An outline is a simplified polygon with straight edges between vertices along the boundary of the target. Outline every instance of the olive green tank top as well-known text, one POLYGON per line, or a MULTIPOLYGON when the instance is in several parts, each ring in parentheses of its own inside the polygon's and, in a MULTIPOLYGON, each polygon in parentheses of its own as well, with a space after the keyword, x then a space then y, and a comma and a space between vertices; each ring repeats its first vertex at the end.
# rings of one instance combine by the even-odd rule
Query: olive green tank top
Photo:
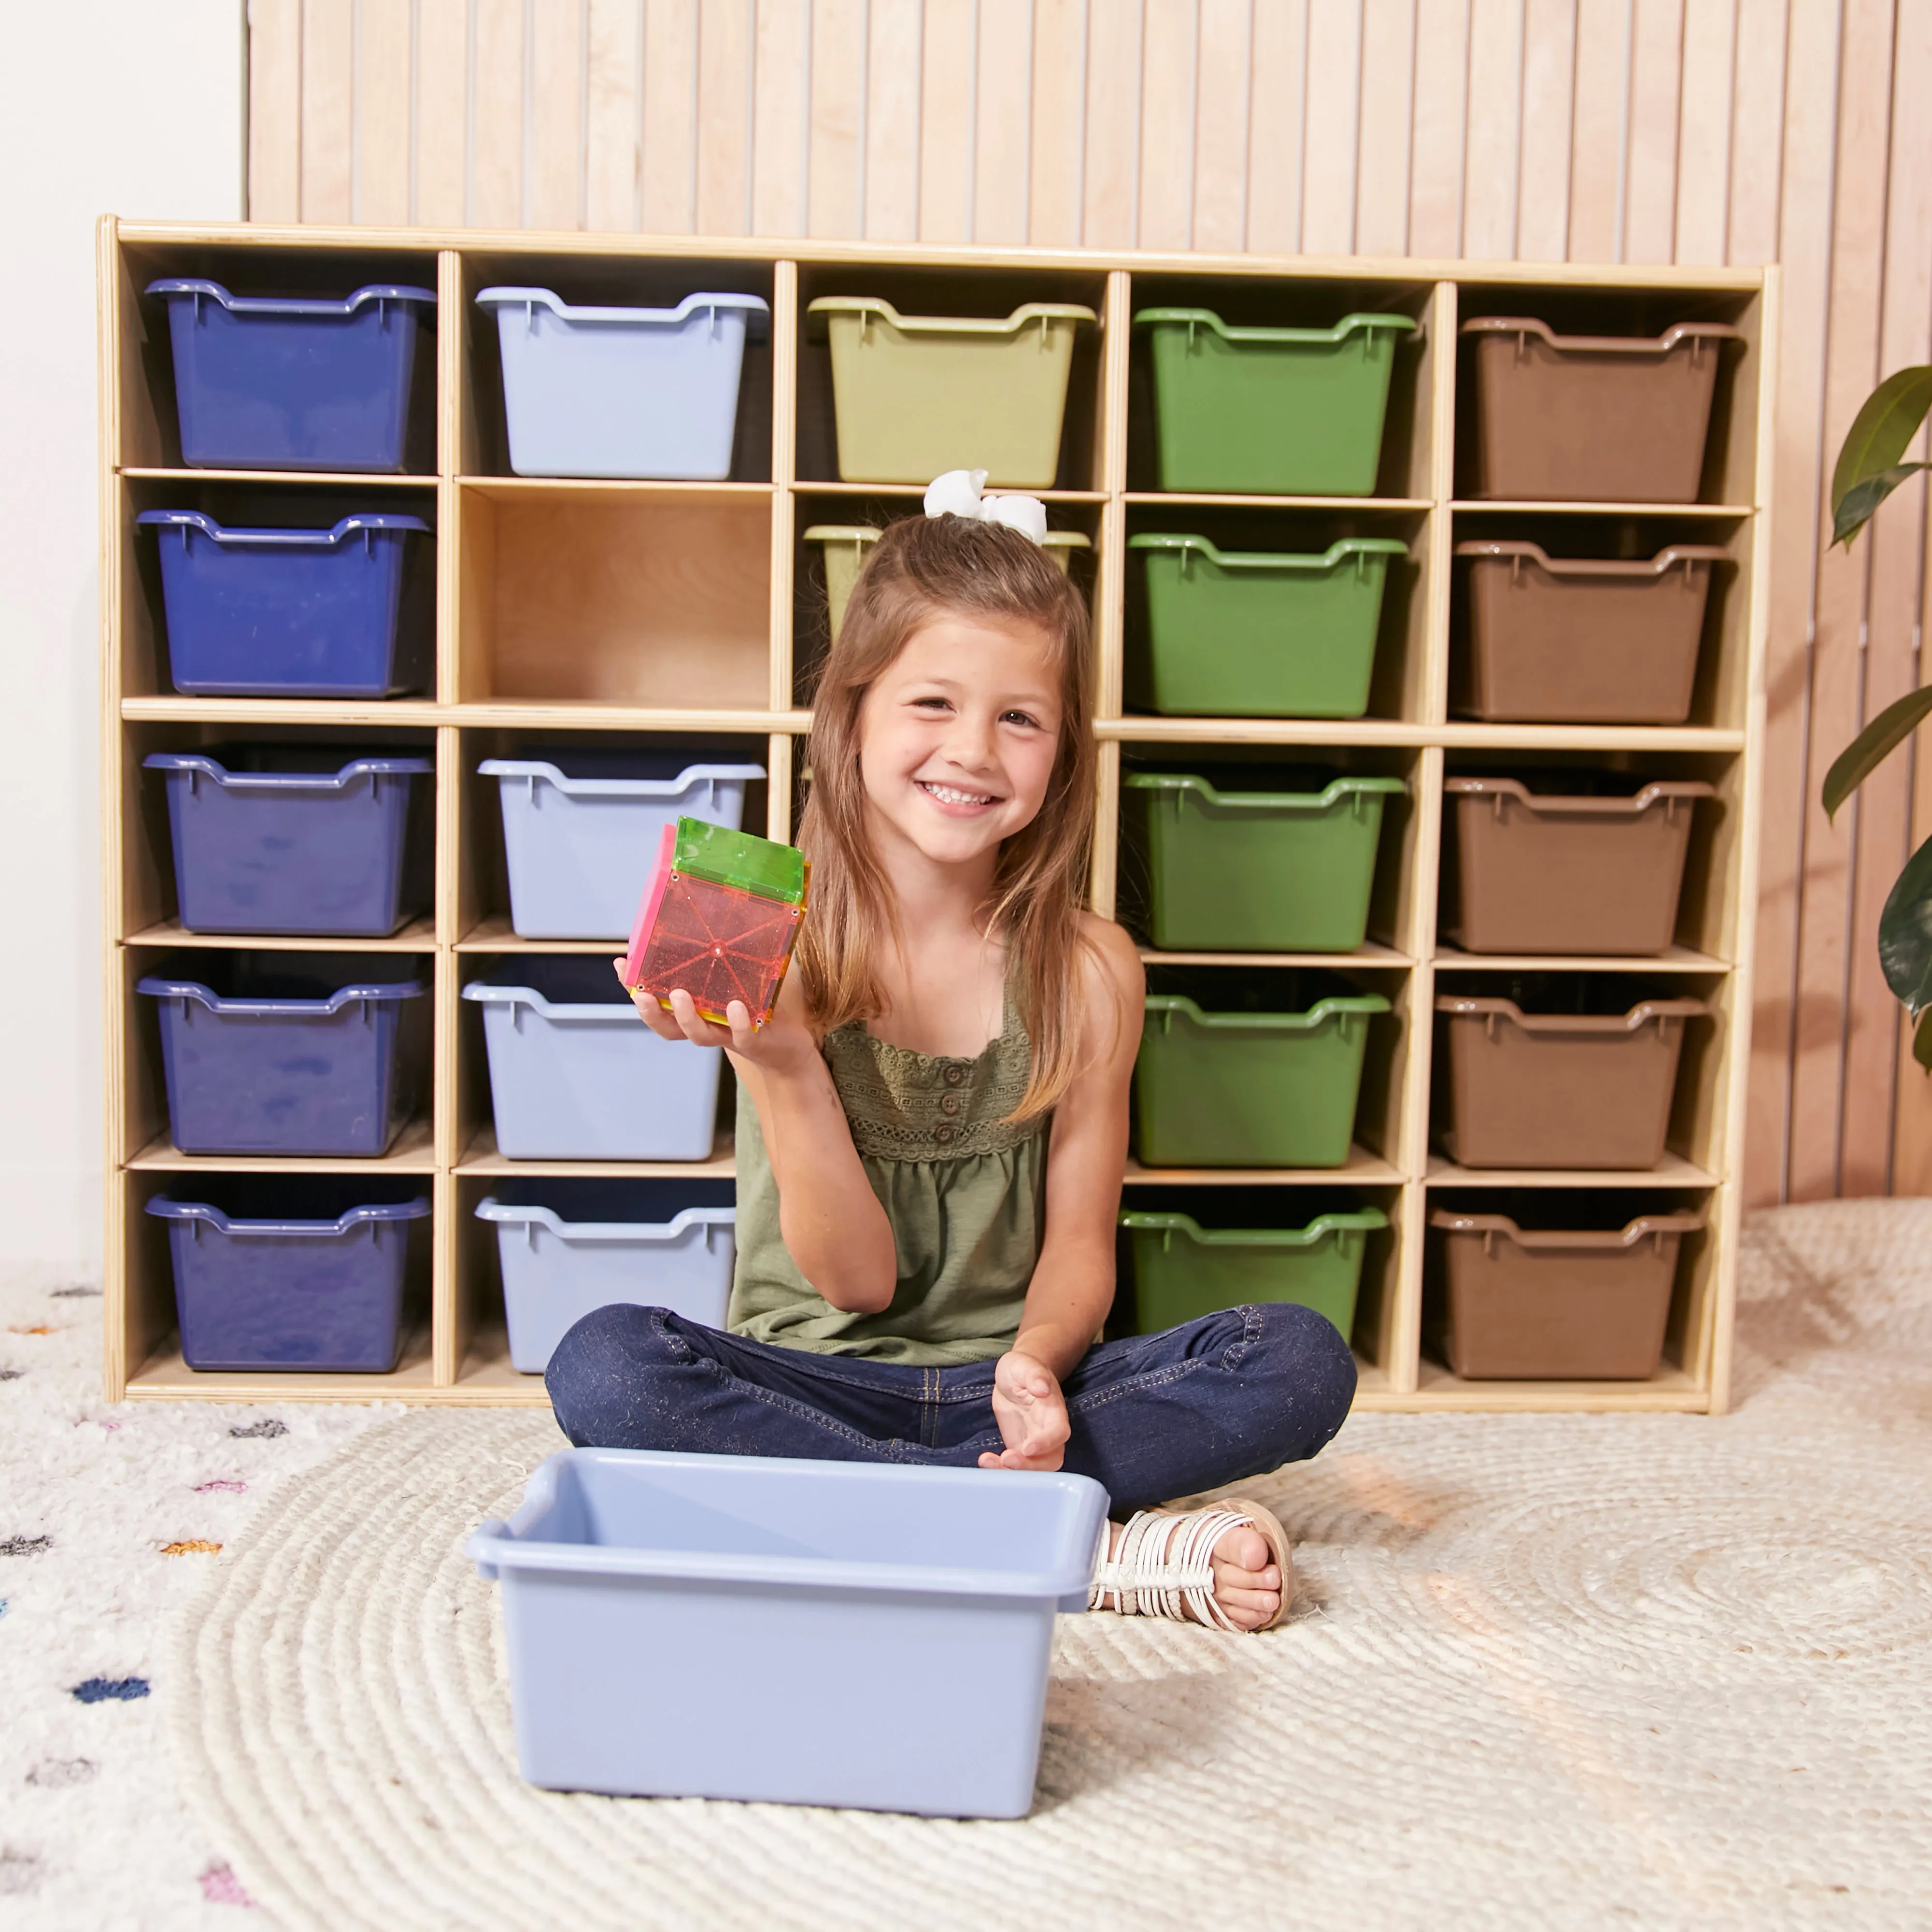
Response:
POLYGON ((736 1102, 737 1198, 735 1274, 727 1323, 732 1332, 781 1346, 920 1365, 958 1364, 995 1358, 1010 1347, 1042 1244, 1048 1117, 1008 1123, 1030 1077, 1030 1042, 1009 1002, 1002 1034, 974 1058, 926 1055, 879 1042, 857 1023, 830 1034, 821 1046, 868 1180, 885 1210, 896 1242, 898 1283, 890 1307, 877 1315, 840 1312, 816 1293, 793 1262, 780 1234, 778 1195, 754 1106, 741 1086, 736 1102))

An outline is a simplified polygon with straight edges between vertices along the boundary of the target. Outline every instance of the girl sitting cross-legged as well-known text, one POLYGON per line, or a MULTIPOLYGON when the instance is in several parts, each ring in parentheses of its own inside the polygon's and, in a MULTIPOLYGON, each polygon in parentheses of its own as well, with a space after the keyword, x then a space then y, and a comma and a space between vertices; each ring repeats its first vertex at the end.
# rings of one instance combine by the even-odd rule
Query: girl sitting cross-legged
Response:
POLYGON ((1349 1348, 1323 1316, 1294 1304, 1239 1306, 1162 1333, 1096 1344, 1114 1294, 1115 1234, 1144 985, 1134 944, 1118 926, 1082 909, 1094 805, 1091 641, 1082 598, 1037 544, 1044 512, 1029 498, 988 499, 944 478, 965 513, 914 516, 886 530, 859 578, 817 690, 801 846, 812 864, 812 901, 777 1008, 760 1028, 735 1004, 727 1028, 704 1020, 686 993, 638 1001, 644 1022, 664 1039, 730 1053, 738 1076, 736 1264, 726 1331, 650 1307, 606 1306, 568 1332, 547 1371, 557 1421, 576 1444, 1084 1473, 1106 1486, 1115 1515, 1096 1568, 1094 1606, 1258 1630, 1282 1616, 1294 1589, 1286 1538, 1268 1510, 1238 1498, 1195 1512, 1149 1511, 1318 1453, 1346 1418, 1356 1381, 1349 1348))

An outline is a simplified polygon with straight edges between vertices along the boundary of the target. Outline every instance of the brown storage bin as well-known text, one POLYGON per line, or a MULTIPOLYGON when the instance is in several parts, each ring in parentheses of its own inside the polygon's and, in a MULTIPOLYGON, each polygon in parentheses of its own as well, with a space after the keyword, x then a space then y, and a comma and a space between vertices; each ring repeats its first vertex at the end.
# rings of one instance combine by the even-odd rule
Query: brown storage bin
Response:
POLYGON ((1740 338, 1741 331, 1724 323, 1680 323, 1655 338, 1559 335, 1534 317, 1475 318, 1462 323, 1461 334, 1472 340, 1474 398, 1472 493, 1478 497, 1584 502, 1693 502, 1699 500, 1718 364, 1726 343, 1740 338))
POLYGON ((1716 545, 1670 545, 1646 562, 1552 559, 1534 542, 1470 540, 1454 547, 1467 575, 1468 635, 1455 662, 1455 707, 1459 714, 1498 722, 1682 724, 1690 711, 1712 570, 1728 556, 1716 545))
POLYGON ((1448 1102, 1442 1144, 1451 1159, 1468 1168, 1647 1169, 1663 1156, 1686 1025, 1710 1010, 1694 998, 1643 999, 1620 1015, 1527 1013, 1510 998, 1444 994, 1435 1001, 1445 1048, 1448 1102))
POLYGON ((1659 1367, 1682 1235, 1704 1225, 1702 1211, 1640 1216, 1619 1230, 1526 1231, 1507 1214, 1434 1209, 1430 1222, 1440 1244, 1448 1310, 1444 1349, 1450 1370, 1463 1378, 1643 1379, 1659 1367))
POLYGON ((1714 796, 1714 787, 1700 781, 1647 784, 1632 796, 1536 795, 1516 778, 1450 778, 1444 788, 1454 806, 1455 838, 1445 927, 1458 944, 1472 953, 1634 956, 1660 953, 1672 943, 1694 801, 1714 796))

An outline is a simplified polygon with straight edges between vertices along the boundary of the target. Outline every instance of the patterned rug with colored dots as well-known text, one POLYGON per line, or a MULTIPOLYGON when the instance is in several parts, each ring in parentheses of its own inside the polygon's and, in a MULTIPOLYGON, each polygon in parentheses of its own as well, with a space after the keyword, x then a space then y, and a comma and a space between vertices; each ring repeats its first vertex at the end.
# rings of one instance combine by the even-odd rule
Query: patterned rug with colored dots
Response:
POLYGON ((282 1480, 329 1454, 394 1408, 214 1406, 184 1403, 103 1404, 99 1391, 101 1299, 96 1286, 56 1274, 17 1270, 0 1276, 0 1923, 10 1932, 144 1932, 266 1925, 217 1838, 187 1805, 165 1736, 168 1682, 162 1664, 167 1618, 282 1480))

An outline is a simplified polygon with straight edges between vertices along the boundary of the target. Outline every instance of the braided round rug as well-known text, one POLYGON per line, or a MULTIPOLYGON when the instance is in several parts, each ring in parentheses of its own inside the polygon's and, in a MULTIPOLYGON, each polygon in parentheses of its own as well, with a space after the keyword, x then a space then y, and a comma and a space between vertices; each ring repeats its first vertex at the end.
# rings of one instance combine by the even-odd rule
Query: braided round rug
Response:
POLYGON ((174 1628, 166 1686, 182 1780, 269 1921, 293 1928, 531 1928, 923 1932, 924 1928, 1495 1927, 1926 1924, 1932 1884, 1932 1202, 1783 1210, 1749 1229, 1738 1412, 1730 1417, 1358 1417, 1317 1462, 1251 1486, 1297 1537, 1304 1593, 1292 1621, 1258 1639, 1098 1615, 1060 1619, 1035 1809, 1021 1822, 958 1822, 704 1801, 628 1801, 536 1791, 518 1779, 497 1606, 460 1551, 476 1522, 513 1507, 529 1469, 562 1442, 546 1415, 422 1411, 375 1428, 280 1490, 174 1628))

